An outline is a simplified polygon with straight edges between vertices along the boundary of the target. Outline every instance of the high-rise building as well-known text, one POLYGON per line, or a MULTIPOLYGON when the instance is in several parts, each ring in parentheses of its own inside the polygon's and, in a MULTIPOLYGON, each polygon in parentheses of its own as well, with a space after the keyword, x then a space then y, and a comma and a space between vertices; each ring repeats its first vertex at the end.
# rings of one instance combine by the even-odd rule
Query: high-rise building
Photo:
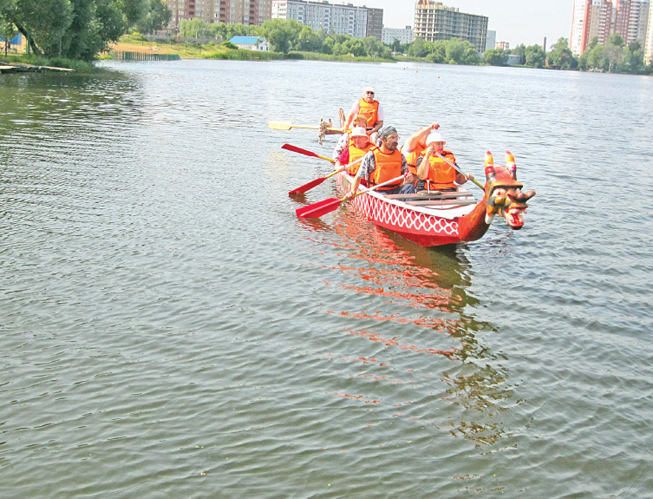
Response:
POLYGON ((172 14, 169 27, 173 29, 178 28, 181 20, 186 19, 200 18, 207 23, 217 23, 221 22, 229 24, 260 25, 271 18, 271 0, 166 0, 172 14))
POLYGON ((461 13, 458 8, 446 7, 442 3, 431 0, 418 0, 415 6, 414 23, 414 32, 415 38, 421 38, 429 42, 441 40, 448 40, 454 38, 470 41, 479 52, 484 52, 487 41, 487 34, 488 18, 483 16, 461 13))
POLYGON ((277 18, 289 20, 293 19, 304 25, 311 27, 315 31, 322 29, 329 33, 343 34, 360 39, 370 36, 374 36, 381 40, 383 24, 383 10, 355 6, 351 4, 330 4, 325 1, 295 0, 272 0, 271 19, 277 18))
POLYGON ((575 56, 581 55, 590 45, 593 39, 597 37, 599 45, 607 43, 610 35, 617 34, 622 37, 626 45, 638 40, 642 45, 646 42, 646 37, 650 5, 649 0, 575 0, 572 24, 572 32, 570 40, 570 49, 575 56))
POLYGON ((367 36, 372 36, 381 42, 383 33, 383 9, 375 8, 367 8, 368 12, 367 32, 367 36))
POLYGON ((650 64, 653 60, 653 9, 649 8, 649 14, 647 28, 646 39, 644 47, 644 61, 646 65, 650 64))

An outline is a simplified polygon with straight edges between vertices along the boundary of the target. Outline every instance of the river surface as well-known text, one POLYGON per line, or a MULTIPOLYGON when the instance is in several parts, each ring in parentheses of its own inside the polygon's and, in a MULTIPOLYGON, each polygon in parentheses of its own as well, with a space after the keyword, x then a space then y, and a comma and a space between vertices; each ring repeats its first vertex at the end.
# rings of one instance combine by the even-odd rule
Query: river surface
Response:
POLYGON ((653 498, 653 218, 653 78, 509 68, 307 62, 184 61, 165 63, 106 63, 100 75, 3 75, 0 85, 0 498, 281 498, 425 498, 496 497, 653 498), (297 219, 294 209, 338 194, 332 178, 297 200, 286 192, 330 171, 330 163, 280 149, 285 142, 328 156, 336 142, 332 135, 321 146, 312 130, 274 131, 266 126, 270 120, 312 125, 348 109, 366 84, 374 84, 387 118, 403 138, 435 120, 463 168, 482 179, 484 151, 491 150, 499 164, 506 149, 513 151, 525 189, 536 189, 521 232, 497 220, 482 240, 450 249, 427 250, 373 226, 349 206, 312 222, 297 219))

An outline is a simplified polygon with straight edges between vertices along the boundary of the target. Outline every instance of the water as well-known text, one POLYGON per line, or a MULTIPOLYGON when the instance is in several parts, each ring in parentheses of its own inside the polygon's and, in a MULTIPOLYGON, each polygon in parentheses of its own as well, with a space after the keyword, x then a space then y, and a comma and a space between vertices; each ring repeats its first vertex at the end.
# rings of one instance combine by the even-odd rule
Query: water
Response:
POLYGON ((651 410, 653 369, 650 199, 653 182, 653 78, 515 69, 392 64, 183 61, 175 63, 106 63, 107 72, 97 76, 4 75, 0 83, 0 497, 262 497, 653 497, 651 410), (272 131, 266 122, 285 120, 311 125, 347 109, 368 83, 374 83, 390 124, 404 137, 435 120, 464 169, 481 176, 485 149, 500 159, 507 148, 514 152, 524 188, 537 190, 520 232, 497 220, 482 240, 452 249, 427 250, 378 229, 346 206, 316 222, 296 219, 295 208, 337 194, 331 179, 296 201, 286 192, 328 172, 330 164, 279 149, 286 142, 328 156, 336 140, 330 136, 321 148, 312 130, 272 131))

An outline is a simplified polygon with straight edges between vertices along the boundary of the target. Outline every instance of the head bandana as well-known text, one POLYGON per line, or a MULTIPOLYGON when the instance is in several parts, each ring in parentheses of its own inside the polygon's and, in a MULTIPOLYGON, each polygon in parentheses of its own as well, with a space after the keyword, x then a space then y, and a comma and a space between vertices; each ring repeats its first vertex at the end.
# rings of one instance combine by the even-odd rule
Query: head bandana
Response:
POLYGON ((384 126, 379 130, 378 134, 379 138, 385 138, 389 135, 393 133, 397 133, 397 129, 391 126, 384 126))

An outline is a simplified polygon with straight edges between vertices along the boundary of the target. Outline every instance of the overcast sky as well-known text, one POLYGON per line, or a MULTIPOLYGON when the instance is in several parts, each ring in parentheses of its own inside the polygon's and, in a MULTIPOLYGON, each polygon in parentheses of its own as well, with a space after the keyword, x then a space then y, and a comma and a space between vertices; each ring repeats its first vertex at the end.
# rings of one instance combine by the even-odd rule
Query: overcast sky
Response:
MULTIPOLYGON (((513 47, 522 43, 526 45, 541 44, 546 35, 548 48, 561 37, 570 38, 574 0, 441 0, 445 6, 458 8, 461 12, 489 17, 488 29, 497 31, 496 41, 507 41, 513 47)), ((383 21, 386 28, 397 28, 414 27, 414 0, 343 0, 342 3, 349 3, 384 9, 383 21)), ((341 3, 340 1, 332 1, 329 3, 341 3)))

